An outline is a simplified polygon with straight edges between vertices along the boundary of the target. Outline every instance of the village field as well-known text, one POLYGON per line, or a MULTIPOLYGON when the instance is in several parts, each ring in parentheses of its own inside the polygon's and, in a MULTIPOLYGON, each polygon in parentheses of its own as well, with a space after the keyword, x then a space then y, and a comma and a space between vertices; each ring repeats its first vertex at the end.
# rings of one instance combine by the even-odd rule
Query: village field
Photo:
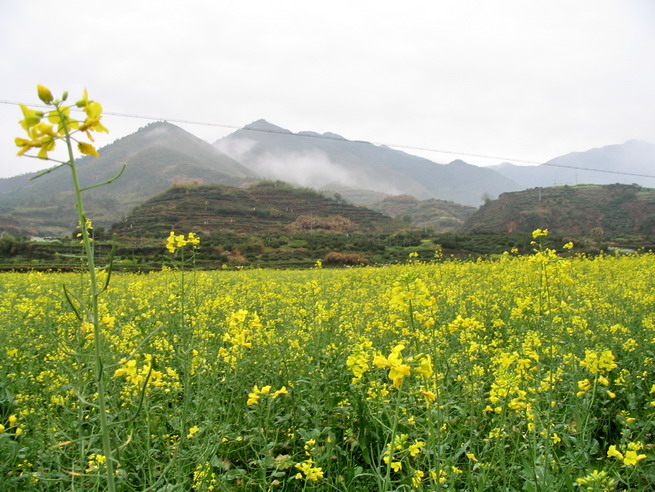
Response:
MULTIPOLYGON (((509 252, 494 260, 420 262, 410 257, 403 265, 338 269, 193 271, 172 267, 149 274, 114 274, 99 299, 108 422, 117 490, 316 490, 335 491, 408 490, 515 490, 520 491, 653 490, 655 481, 655 255, 648 253, 620 256, 570 256, 535 244, 535 252, 521 256, 509 252)), ((106 490, 107 459, 103 453, 95 378, 93 329, 78 301, 88 287, 84 273, 0 273, 0 490, 106 490)))

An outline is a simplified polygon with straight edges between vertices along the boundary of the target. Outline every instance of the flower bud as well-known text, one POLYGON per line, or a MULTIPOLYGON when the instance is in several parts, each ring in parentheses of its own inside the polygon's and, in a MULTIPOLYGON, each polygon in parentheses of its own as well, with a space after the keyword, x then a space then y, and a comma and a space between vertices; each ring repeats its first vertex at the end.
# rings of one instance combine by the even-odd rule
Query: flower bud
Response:
POLYGON ((49 104, 53 101, 53 97, 51 92, 49 89, 42 85, 37 85, 37 88, 38 96, 45 104, 49 104))

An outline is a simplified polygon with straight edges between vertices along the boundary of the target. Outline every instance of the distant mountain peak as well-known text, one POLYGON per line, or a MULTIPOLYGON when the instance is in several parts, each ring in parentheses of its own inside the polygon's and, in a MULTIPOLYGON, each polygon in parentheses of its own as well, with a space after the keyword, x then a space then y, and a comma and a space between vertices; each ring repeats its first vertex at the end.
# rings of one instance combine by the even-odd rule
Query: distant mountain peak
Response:
POLYGON ((326 138, 328 138, 338 140, 347 140, 347 139, 340 135, 332 132, 326 132, 322 135, 326 138))
POLYGON ((291 134, 292 132, 287 129, 277 126, 269 122, 264 119, 259 119, 243 127, 243 130, 248 130, 265 132, 282 133, 291 134))

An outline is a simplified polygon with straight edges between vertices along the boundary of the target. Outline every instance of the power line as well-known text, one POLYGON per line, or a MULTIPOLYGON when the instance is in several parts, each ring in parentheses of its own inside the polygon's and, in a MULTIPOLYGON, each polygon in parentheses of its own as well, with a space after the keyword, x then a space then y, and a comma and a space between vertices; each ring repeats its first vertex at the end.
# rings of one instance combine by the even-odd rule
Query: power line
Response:
POLYGON ((581 170, 597 172, 612 174, 616 174, 632 176, 641 177, 651 178, 655 178, 655 175, 651 175, 634 173, 617 171, 605 170, 601 169, 582 167, 578 167, 558 164, 548 163, 544 163, 541 165, 556 167, 573 169, 577 170, 581 170))
MULTIPOLYGON (((532 164, 611 174, 650 178, 655 179, 655 175, 651 175, 573 166, 539 162, 533 160, 517 159, 508 157, 462 152, 425 147, 414 146, 381 142, 357 140, 350 140, 322 134, 302 134, 284 131, 279 131, 271 129, 261 129, 244 127, 219 123, 142 115, 127 113, 103 111, 103 115, 146 120, 151 121, 165 121, 174 123, 187 124, 237 130, 276 134, 297 137, 312 138, 342 142, 346 141, 351 143, 372 144, 409 150, 431 152, 452 155, 483 158, 532 164)), ((13 105, 17 106, 23 104, 27 106, 42 108, 49 108, 49 106, 38 104, 29 104, 12 101, 0 100, 0 104, 13 105)), ((82 112, 79 108, 72 106, 71 110, 82 112)))

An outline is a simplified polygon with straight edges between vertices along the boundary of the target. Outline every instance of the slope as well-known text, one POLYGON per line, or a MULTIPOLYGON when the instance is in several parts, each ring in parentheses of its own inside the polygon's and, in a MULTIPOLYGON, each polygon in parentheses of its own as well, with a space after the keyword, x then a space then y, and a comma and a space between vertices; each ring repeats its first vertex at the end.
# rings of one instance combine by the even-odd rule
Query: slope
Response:
POLYGON ((143 237, 165 237, 170 230, 191 231, 208 235, 230 232, 248 234, 260 234, 288 232, 315 231, 340 233, 388 230, 395 228, 393 219, 380 213, 326 197, 310 189, 293 187, 285 183, 268 181, 255 184, 247 188, 240 188, 217 185, 192 185, 176 186, 136 207, 128 217, 113 226, 112 230, 122 236, 143 237))
POLYGON ((614 236, 626 234, 655 235, 655 189, 643 188, 636 185, 613 184, 611 185, 586 185, 539 188, 503 194, 496 200, 488 202, 470 217, 461 228, 461 232, 511 232, 520 231, 529 232, 538 228, 547 228, 563 234, 589 235, 587 234, 614 236))
POLYGON ((475 212, 475 208, 448 201, 434 199, 418 200, 406 194, 386 198, 368 206, 370 208, 395 218, 408 219, 413 227, 422 227, 432 228, 436 233, 453 232, 459 228, 467 218, 475 212))

